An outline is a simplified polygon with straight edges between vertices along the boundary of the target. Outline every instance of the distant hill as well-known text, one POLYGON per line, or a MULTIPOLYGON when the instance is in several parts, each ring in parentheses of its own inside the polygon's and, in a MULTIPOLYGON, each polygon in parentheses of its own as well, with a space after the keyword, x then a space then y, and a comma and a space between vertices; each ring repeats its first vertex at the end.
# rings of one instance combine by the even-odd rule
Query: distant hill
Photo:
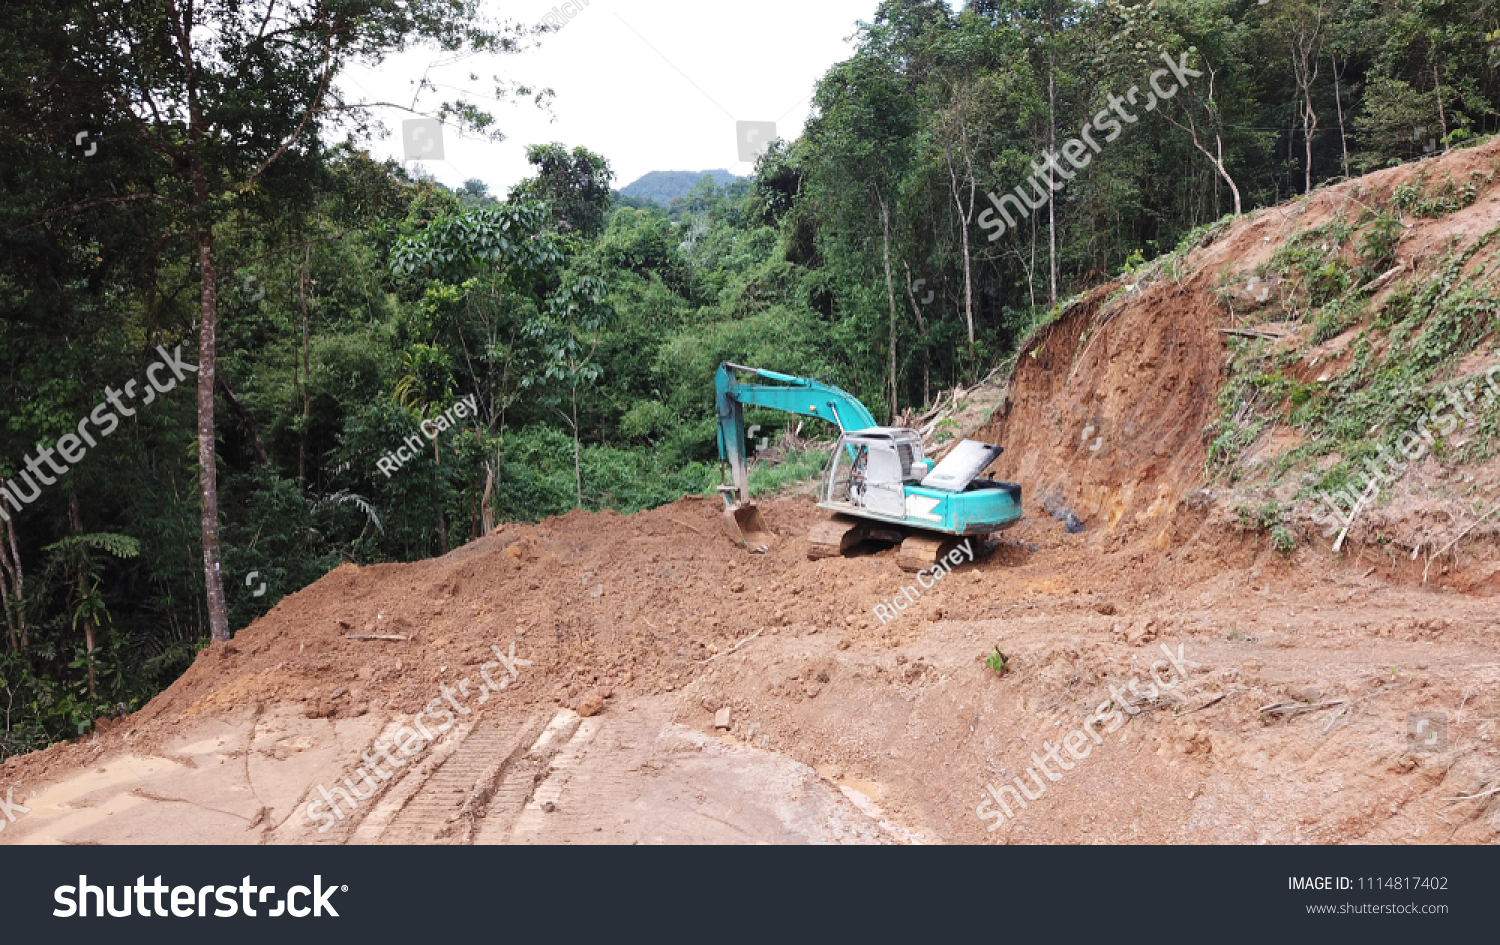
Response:
POLYGON ((692 190, 704 176, 712 177, 716 185, 721 186, 742 179, 723 169, 696 172, 682 171, 653 171, 621 189, 620 193, 628 197, 651 200, 666 207, 673 198, 684 196, 692 190))

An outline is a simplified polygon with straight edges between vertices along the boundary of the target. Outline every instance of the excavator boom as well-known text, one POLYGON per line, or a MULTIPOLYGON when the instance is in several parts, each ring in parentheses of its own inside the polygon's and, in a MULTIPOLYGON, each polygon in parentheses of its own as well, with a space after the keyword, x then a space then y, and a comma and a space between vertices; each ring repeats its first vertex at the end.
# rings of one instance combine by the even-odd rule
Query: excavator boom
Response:
POLYGON ((762 406, 820 419, 836 424, 842 432, 854 432, 877 427, 875 419, 861 402, 851 394, 825 382, 724 362, 716 372, 716 404, 718 419, 718 443, 721 460, 728 464, 733 484, 719 487, 726 503, 725 528, 732 539, 742 546, 757 551, 767 550, 776 538, 751 500, 745 451, 746 433, 743 415, 743 405, 762 406), (738 374, 753 374, 759 382, 740 382, 738 374))

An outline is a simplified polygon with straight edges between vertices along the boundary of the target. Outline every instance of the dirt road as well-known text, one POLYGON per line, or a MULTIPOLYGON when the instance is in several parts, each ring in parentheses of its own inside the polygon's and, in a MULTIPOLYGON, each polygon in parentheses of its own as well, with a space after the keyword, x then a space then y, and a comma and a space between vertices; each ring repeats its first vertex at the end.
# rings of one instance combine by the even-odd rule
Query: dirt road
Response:
POLYGON ((712 503, 692 500, 630 518, 579 514, 485 539, 436 562, 341 571, 288 600, 223 651, 209 651, 166 695, 96 738, 7 762, 3 780, 30 809, 0 835, 0 842, 362 843, 719 842, 1491 842, 1500 836, 1499 795, 1452 801, 1491 789, 1500 771, 1494 739, 1500 711, 1499 623, 1489 600, 1386 583, 1377 560, 1280 557, 1249 536, 1238 544, 1188 535, 1170 550, 1121 546, 1105 531, 1071 536, 1053 519, 1029 520, 996 552, 929 590, 897 620, 883 625, 871 610, 913 579, 896 567, 893 550, 809 564, 802 543, 816 512, 806 499, 771 503, 770 521, 786 538, 770 556, 747 556, 716 536, 712 503), (492 661, 490 644, 514 641, 532 665, 482 706, 471 689, 459 702, 472 710, 387 780, 357 774, 376 739, 386 746, 430 701, 492 661), (1136 713, 1065 770, 1046 752, 1113 698, 1112 687, 1136 713), (997 822, 976 813, 987 795, 1032 770, 1046 792, 997 822), (1152 704, 1144 697, 1164 643, 1185 655, 1186 678, 1152 704), (306 809, 343 781, 372 797, 348 803, 324 833, 306 809), (1422 711, 1446 716, 1441 746, 1408 734, 1408 716, 1422 711), (1010 660, 1002 677, 981 661, 998 644, 1010 660), (600 714, 580 718, 588 695, 605 696, 600 714))

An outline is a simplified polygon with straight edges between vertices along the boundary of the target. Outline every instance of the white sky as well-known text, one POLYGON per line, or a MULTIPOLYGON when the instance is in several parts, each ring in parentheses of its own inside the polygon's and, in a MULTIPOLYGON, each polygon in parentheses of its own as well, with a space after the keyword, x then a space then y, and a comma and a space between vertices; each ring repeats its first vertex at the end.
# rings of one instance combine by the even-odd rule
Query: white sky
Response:
MULTIPOLYGON (((574 0, 578 11, 559 32, 545 35, 539 47, 517 55, 477 57, 433 68, 429 78, 441 88, 421 94, 416 111, 433 114, 444 96, 457 97, 449 86, 475 92, 474 100, 494 113, 508 139, 498 144, 459 138, 451 125, 444 129, 444 160, 424 163, 425 170, 450 187, 478 177, 498 196, 531 170, 524 157, 527 144, 559 142, 570 148, 581 145, 610 159, 619 189, 652 170, 703 170, 724 168, 743 176, 754 169, 738 159, 735 121, 776 121, 779 136, 794 140, 805 122, 814 85, 829 67, 849 56, 856 21, 872 18, 878 0, 760 0, 754 3, 706 3, 687 0, 586 0, 574 0), (555 91, 554 121, 530 103, 496 104, 493 100, 493 76, 555 91)), ((392 57, 378 70, 350 70, 341 84, 349 99, 410 104, 420 75, 441 56, 424 48, 392 57)), ((537 23, 562 0, 489 0, 489 16, 537 23)), ((399 122, 414 116, 392 107, 374 112, 394 134, 371 144, 375 156, 403 158, 399 122)))

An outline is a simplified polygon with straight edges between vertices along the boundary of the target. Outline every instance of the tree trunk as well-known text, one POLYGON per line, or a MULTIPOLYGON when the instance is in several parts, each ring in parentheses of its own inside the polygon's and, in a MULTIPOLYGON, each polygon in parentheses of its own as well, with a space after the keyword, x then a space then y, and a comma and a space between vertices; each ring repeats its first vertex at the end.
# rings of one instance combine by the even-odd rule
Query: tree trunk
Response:
MULTIPOLYGON (((972 268, 968 230, 967 225, 962 231, 962 246, 964 269, 965 301, 965 311, 968 342, 972 351, 976 341, 973 302, 973 289, 972 268)), ((973 196, 971 191, 971 200, 970 213, 972 219, 973 205, 973 196)))
POLYGON ((12 582, 17 611, 16 621, 20 632, 21 645, 23 649, 29 647, 29 629, 26 617, 26 598, 24 584, 24 571, 22 559, 19 553, 14 522, 6 522, 7 536, 10 554, 10 566, 12 570, 12 582))
POLYGON ((270 464, 258 426, 253 416, 240 402, 232 389, 225 380, 220 379, 219 387, 231 409, 238 415, 250 434, 259 462, 264 465, 270 464))
POLYGON ((1444 145, 1444 154, 1449 150, 1447 141, 1448 131, 1445 109, 1442 95, 1440 75, 1438 67, 1435 62, 1433 66, 1434 84, 1434 92, 1437 102, 1440 118, 1440 122, 1444 145))
MULTIPOLYGON (((23 575, 18 554, 15 550, 14 525, 12 519, 0 517, 0 607, 4 607, 10 650, 15 653, 26 646, 23 601, 23 575)), ((7 484, 1 479, 0 487, 7 484)))
POLYGON ((1295 78, 1303 99, 1299 107, 1304 131, 1305 175, 1305 194, 1312 191, 1313 152, 1313 140, 1318 124, 1317 115, 1311 95, 1311 90, 1319 72, 1322 26, 1321 17, 1315 22, 1302 27, 1292 38, 1292 62, 1295 78))
POLYGON ((883 257, 885 274, 888 290, 890 321, 889 358, 890 408, 893 425, 898 415, 897 348, 897 308, 890 259, 890 234, 888 210, 887 205, 877 190, 881 218, 883 241, 883 257))
MULTIPOLYGON (((1223 124, 1218 112, 1214 93, 1216 74, 1212 67, 1205 64, 1208 75, 1208 91, 1205 107, 1214 125, 1215 152, 1210 152, 1201 141, 1191 107, 1185 106, 1184 111, 1188 124, 1184 126, 1172 117, 1164 107, 1161 113, 1166 120, 1180 129, 1187 130, 1196 149, 1210 161, 1219 176, 1231 190, 1234 202, 1234 212, 1236 216, 1242 214, 1242 201, 1239 189, 1229 173, 1224 157, 1221 131, 1223 124)), ((1215 215, 1218 215, 1217 188, 1215 194, 1215 215)))
POLYGON ((1312 189, 1312 169, 1313 155, 1312 151, 1313 135, 1316 130, 1317 124, 1316 114, 1312 105, 1309 92, 1306 101, 1306 108, 1303 121, 1304 129, 1305 173, 1305 186, 1304 193, 1310 193, 1312 189))
MULTIPOLYGON (((1165 108, 1160 113, 1170 123, 1180 129, 1188 131, 1194 147, 1210 161, 1219 176, 1231 190, 1234 202, 1234 212, 1236 216, 1242 214, 1242 201, 1239 189, 1227 169, 1223 154, 1222 134, 1216 129, 1214 133, 1216 152, 1210 152, 1201 141, 1194 116, 1190 108, 1184 108, 1188 124, 1185 126, 1172 117, 1165 108)), ((1214 74, 1210 68, 1208 107, 1210 114, 1215 120, 1215 125, 1220 125, 1213 101, 1214 74)), ((1215 211, 1217 215, 1218 209, 1216 197, 1215 211)))
POLYGON ((1345 120, 1341 102, 1341 74, 1337 65, 1336 52, 1330 56, 1335 80, 1336 104, 1339 124, 1342 154, 1342 165, 1345 179, 1349 177, 1350 173, 1345 120))
POLYGON ((581 473, 581 449, 577 402, 577 386, 576 381, 572 386, 572 427, 575 449, 575 471, 576 507, 582 510, 581 473))
POLYGON ((310 263, 310 247, 308 247, 299 282, 299 293, 302 322, 303 345, 299 387, 303 403, 303 417, 300 434, 298 465, 298 478, 299 490, 306 488, 306 460, 308 433, 311 412, 310 407, 310 394, 308 388, 310 379, 309 318, 306 292, 309 276, 308 267, 310 263))
MULTIPOLYGON (((1049 256, 1050 282, 1049 303, 1054 307, 1058 301, 1058 269, 1055 203, 1055 194, 1048 194, 1049 232, 1049 256)), ((1048 92, 1049 108, 1049 144, 1052 155, 1056 153, 1055 82, 1049 58, 1048 92)))
POLYGON ((486 462, 487 478, 481 501, 480 517, 482 533, 481 537, 489 535, 494 529, 495 525, 493 512, 490 506, 490 500, 493 494, 495 482, 495 467, 486 462))
MULTIPOLYGON (((88 582, 89 574, 87 552, 81 545, 77 548, 76 578, 79 606, 83 616, 83 624, 89 691, 91 698, 97 695, 97 682, 92 657, 95 647, 94 629, 91 609, 86 609, 90 596, 88 582)), ((80 536, 84 533, 82 528, 80 511, 76 493, 70 493, 69 498, 68 512, 70 528, 74 536, 80 536)))
MULTIPOLYGON (((910 265, 903 260, 903 264, 907 277, 907 288, 906 293, 914 315, 917 321, 919 335, 925 344, 925 320, 913 288, 913 278, 910 265)), ((923 365, 923 405, 930 403, 930 369, 928 359, 925 355, 922 359, 923 365)))
POLYGON ((1029 259, 1025 264, 1028 283, 1028 295, 1031 309, 1035 310, 1037 292, 1035 284, 1035 269, 1037 249, 1037 243, 1039 234, 1037 220, 1034 214, 1030 216, 1031 232, 1029 259))
POLYGON ((1291 112, 1289 119, 1288 146, 1288 186, 1289 190, 1288 197, 1295 195, 1295 159, 1294 155, 1296 123, 1298 112, 1291 112))
POLYGON ((216 456, 215 400, 217 296, 212 229, 200 228, 197 233, 201 274, 199 371, 198 376, 198 437, 202 512, 201 523, 204 568, 211 638, 215 641, 228 641, 230 637, 225 596, 222 579, 219 537, 216 456))
MULTIPOLYGON (((0 574, 0 609, 4 610, 6 622, 9 652, 15 653, 19 651, 19 645, 17 629, 11 605, 9 591, 9 577, 5 574, 0 574)), ((5 553, 2 544, 0 547, 0 559, 4 559, 5 553)))
POLYGON ((963 202, 957 175, 949 149, 945 147, 945 153, 950 179, 950 192, 955 202, 960 222, 960 233, 964 275, 964 303, 968 340, 971 351, 976 341, 972 300, 972 281, 971 254, 969 240, 969 227, 973 221, 977 182, 974 175, 966 122, 961 120, 960 127, 969 187, 969 203, 966 210, 963 202))

